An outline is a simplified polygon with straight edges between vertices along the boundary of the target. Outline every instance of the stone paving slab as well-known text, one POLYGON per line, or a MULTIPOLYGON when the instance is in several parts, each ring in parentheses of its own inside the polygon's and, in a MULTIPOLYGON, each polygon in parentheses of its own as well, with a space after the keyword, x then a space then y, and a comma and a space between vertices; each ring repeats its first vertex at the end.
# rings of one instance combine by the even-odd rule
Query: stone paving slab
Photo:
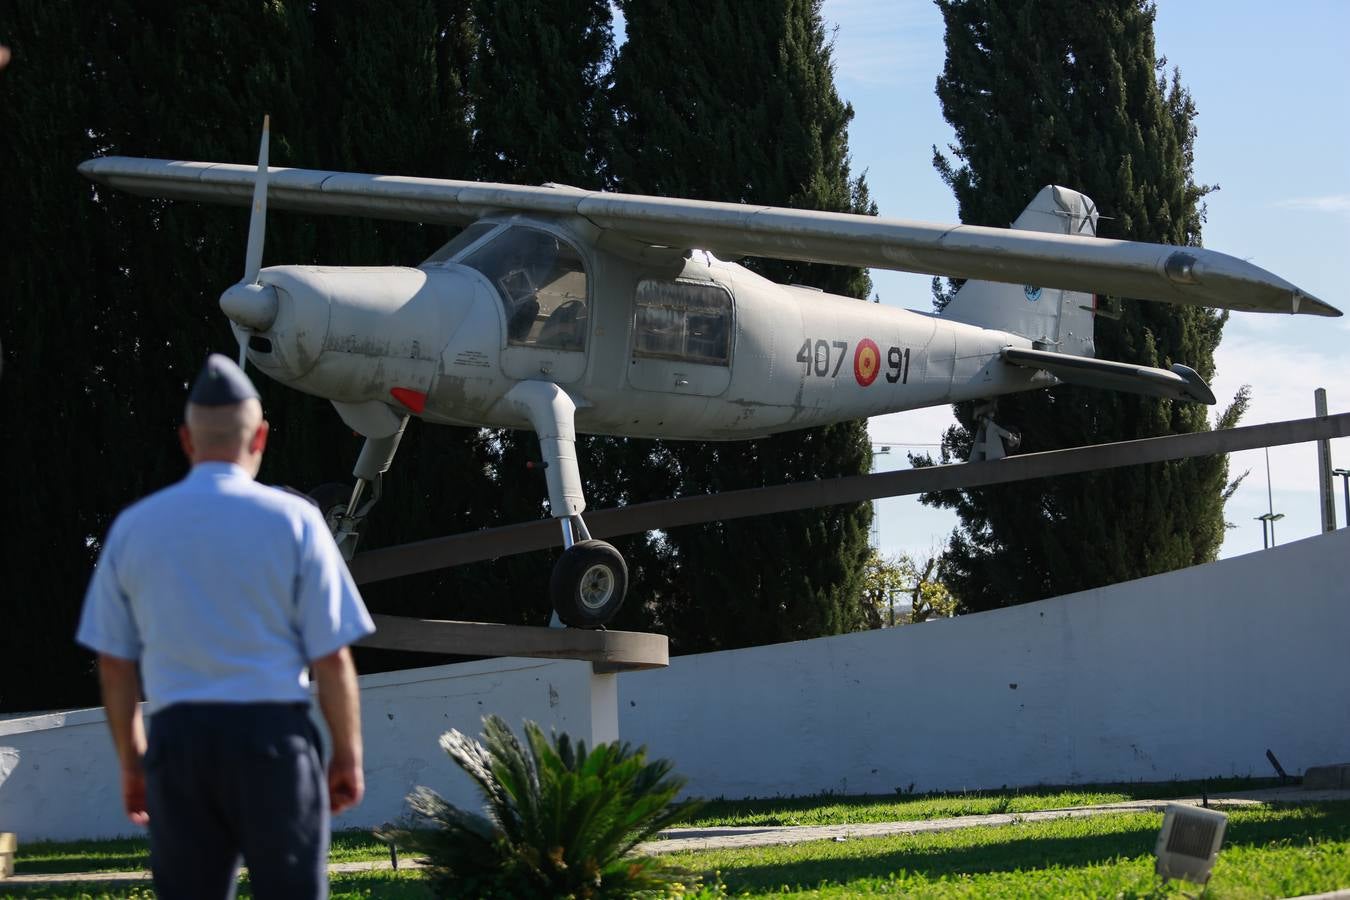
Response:
MULTIPOLYGON (((1011 814, 1004 813, 910 821, 821 826, 747 826, 704 828, 676 828, 665 831, 661 839, 638 846, 641 853, 654 854, 781 845, 826 840, 846 841, 851 839, 906 834, 934 833, 970 828, 1134 812, 1161 812, 1170 803, 1202 805, 1202 797, 1144 800, 1011 814)), ((1298 804, 1350 800, 1350 789, 1309 791, 1294 786, 1209 796, 1210 808, 1244 808, 1269 803, 1298 804)), ((11 885, 74 884, 84 883, 119 884, 148 882, 151 877, 147 870, 125 872, 67 873, 15 875, 0 881, 0 887, 11 885)), ((329 868, 330 874, 391 870, 390 860, 332 864, 329 868)), ((1350 889, 1308 897, 1303 900, 1350 900, 1350 889)), ((399 871, 422 868, 414 860, 400 858, 399 871)))

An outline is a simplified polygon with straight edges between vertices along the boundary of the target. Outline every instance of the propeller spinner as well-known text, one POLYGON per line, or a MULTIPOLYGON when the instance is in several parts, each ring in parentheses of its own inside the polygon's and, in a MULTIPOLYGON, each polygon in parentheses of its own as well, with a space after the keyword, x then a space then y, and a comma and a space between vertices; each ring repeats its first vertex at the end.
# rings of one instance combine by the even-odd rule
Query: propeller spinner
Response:
POLYGON ((221 309, 230 320, 239 344, 239 363, 242 369, 246 361, 249 333, 267 330, 274 322, 278 309, 278 299, 274 287, 259 282, 266 219, 270 117, 265 115, 263 125, 247 242, 245 272, 242 280, 226 289, 219 301, 221 309))

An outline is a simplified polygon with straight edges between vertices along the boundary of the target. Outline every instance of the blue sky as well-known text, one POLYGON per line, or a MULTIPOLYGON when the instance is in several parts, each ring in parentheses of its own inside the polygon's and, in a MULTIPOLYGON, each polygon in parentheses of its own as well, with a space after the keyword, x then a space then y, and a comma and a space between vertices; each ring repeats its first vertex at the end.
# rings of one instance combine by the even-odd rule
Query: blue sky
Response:
MULTIPOLYGON (((1161 0, 1155 32, 1158 52, 1178 67, 1197 104, 1196 180, 1222 188, 1209 197, 1204 245, 1255 262, 1350 313, 1350 200, 1350 46, 1350 3, 1339 0, 1306 0, 1281 5, 1243 0, 1161 0)), ((835 29, 836 88, 856 109, 850 136, 854 172, 865 171, 882 216, 956 222, 956 203, 931 166, 931 147, 952 141, 933 89, 943 61, 942 18, 930 0, 825 0, 824 15, 835 29)), ((1312 415, 1314 387, 1327 388, 1331 412, 1350 411, 1350 319, 1234 314, 1226 329, 1212 386, 1222 405, 1243 384, 1251 384, 1254 398, 1245 425, 1312 415)), ((1276 526, 1279 543, 1316 533, 1319 527, 1315 449, 1308 445, 1270 450, 1274 509, 1286 517, 1276 526)), ((909 497, 879 501, 879 539, 883 551, 924 553, 940 548, 957 521, 949 512, 925 508, 909 497)), ((1262 548, 1261 524, 1253 519, 1267 508, 1264 455, 1258 450, 1231 455, 1230 470, 1252 472, 1227 507, 1231 529, 1220 554, 1227 557, 1262 548)), ((870 423, 874 442, 891 444, 892 454, 878 457, 877 469, 903 467, 907 446, 935 443, 952 418, 944 407, 880 417, 870 423)), ((927 309, 931 300, 926 277, 874 271, 873 276, 883 303, 927 309)), ((1350 468, 1350 440, 1333 441, 1333 464, 1350 468)), ((1337 478, 1338 522, 1346 521, 1337 478)))

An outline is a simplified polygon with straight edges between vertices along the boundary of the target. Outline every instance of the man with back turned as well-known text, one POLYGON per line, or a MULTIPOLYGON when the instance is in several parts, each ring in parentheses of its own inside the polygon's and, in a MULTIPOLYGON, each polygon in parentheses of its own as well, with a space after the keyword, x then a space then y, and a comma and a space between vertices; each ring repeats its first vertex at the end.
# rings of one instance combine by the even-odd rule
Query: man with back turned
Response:
POLYGON ((242 854, 254 894, 259 897, 325 897, 329 817, 359 802, 364 791, 357 683, 348 645, 375 629, 318 509, 301 497, 254 482, 269 434, 256 390, 238 365, 213 353, 192 387, 179 440, 193 467, 185 479, 132 505, 113 521, 87 593, 76 640, 97 653, 102 695, 120 764, 124 805, 131 821, 149 826, 155 888, 161 898, 233 897, 242 854), (311 672, 332 741, 326 777, 309 713, 311 672), (138 663, 150 719, 148 744, 138 705, 138 663))

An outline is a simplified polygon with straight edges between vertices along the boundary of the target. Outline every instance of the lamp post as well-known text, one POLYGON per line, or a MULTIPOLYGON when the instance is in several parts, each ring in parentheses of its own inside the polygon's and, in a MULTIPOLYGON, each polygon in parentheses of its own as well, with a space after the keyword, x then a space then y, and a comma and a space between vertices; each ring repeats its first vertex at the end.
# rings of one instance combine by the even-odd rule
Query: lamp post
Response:
MULTIPOLYGON (((875 499, 871 502, 872 512, 872 519, 869 531, 869 538, 873 549, 880 553, 879 527, 879 520, 875 499)), ((890 455, 892 451, 891 445, 872 443, 871 447, 872 451, 872 459, 869 471, 874 474, 877 470, 877 456, 890 455)))
POLYGON ((1350 469, 1338 468, 1331 471, 1332 476, 1337 476, 1342 477, 1344 494, 1347 526, 1350 527, 1350 469))
POLYGON ((1284 517, 1284 514, 1276 514, 1268 512, 1257 517, 1256 520, 1263 522, 1263 542, 1265 550, 1275 545, 1275 530, 1274 523, 1284 517), (1268 522, 1269 529, 1269 538, 1266 537, 1267 533, 1266 528, 1268 522))

